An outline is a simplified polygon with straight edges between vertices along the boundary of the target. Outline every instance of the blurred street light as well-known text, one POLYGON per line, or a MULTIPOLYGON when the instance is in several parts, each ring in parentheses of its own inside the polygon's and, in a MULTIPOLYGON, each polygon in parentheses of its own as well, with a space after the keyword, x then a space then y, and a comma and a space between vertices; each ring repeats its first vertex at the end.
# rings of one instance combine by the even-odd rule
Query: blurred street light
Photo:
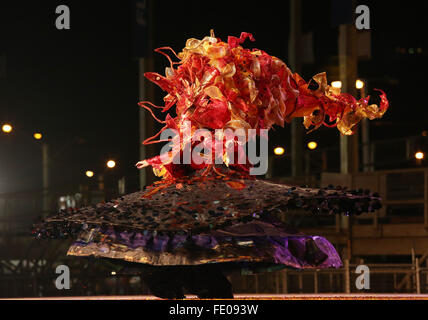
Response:
POLYGON ((274 149, 274 154, 280 156, 278 155, 283 155, 285 151, 286 150, 282 147, 277 147, 275 148, 274 149))
POLYGON ((116 162, 113 160, 109 160, 107 163, 107 167, 110 168, 114 168, 116 166, 116 162))
POLYGON ((310 150, 313 150, 317 148, 317 143, 314 141, 312 141, 307 144, 307 145, 310 150))
POLYGON ((5 133, 10 133, 13 129, 13 127, 9 124, 4 124, 2 127, 2 131, 5 133))
POLYGON ((361 89, 363 88, 365 84, 362 80, 358 79, 356 81, 355 87, 356 85, 356 89, 361 89))
POLYGON ((415 158, 419 160, 420 160, 424 159, 424 155, 425 156, 423 152, 419 151, 415 153, 415 158))
POLYGON ((337 88, 342 88, 342 82, 340 81, 333 81, 331 84, 332 87, 337 88))
POLYGON ((92 178, 94 176, 94 172, 89 170, 87 171, 86 172, 86 176, 90 178, 92 178))
POLYGON ((43 134, 36 132, 38 133, 34 133, 33 135, 34 139, 39 140, 41 140, 43 136, 41 135, 43 134))

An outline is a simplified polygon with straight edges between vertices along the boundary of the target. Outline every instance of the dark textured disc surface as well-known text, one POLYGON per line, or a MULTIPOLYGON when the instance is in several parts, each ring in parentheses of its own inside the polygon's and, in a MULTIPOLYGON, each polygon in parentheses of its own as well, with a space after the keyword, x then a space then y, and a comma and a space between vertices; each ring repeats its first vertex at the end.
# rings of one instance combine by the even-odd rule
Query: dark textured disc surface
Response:
POLYGON ((156 184, 149 187, 144 191, 129 194, 109 202, 83 208, 73 212, 61 212, 46 218, 43 222, 36 226, 33 232, 37 237, 65 237, 90 227, 101 226, 107 227, 112 226, 120 230, 130 230, 173 233, 179 232, 192 233, 215 229, 236 223, 265 218, 274 213, 285 211, 289 208, 300 208, 311 211, 317 214, 360 214, 364 212, 370 212, 380 208, 380 199, 376 196, 367 191, 348 191, 339 187, 331 187, 322 189, 306 188, 274 183, 262 180, 250 179, 242 179, 217 176, 189 180, 185 182, 169 184, 156 184))

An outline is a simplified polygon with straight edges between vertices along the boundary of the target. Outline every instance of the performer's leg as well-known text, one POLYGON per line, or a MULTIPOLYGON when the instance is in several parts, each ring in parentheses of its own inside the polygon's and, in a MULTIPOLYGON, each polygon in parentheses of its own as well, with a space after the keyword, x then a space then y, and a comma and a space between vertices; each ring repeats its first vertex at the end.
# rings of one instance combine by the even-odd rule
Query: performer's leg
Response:
POLYGON ((228 279, 224 276, 220 267, 216 265, 211 265, 207 265, 193 266, 188 268, 188 272, 186 272, 184 279, 184 287, 191 293, 196 295, 200 298, 233 298, 232 286, 228 279))
POLYGON ((182 278, 183 280, 183 272, 181 268, 177 267, 167 268, 169 267, 159 267, 155 268, 143 270, 142 275, 143 280, 149 288, 152 294, 158 297, 166 299, 181 299, 185 298, 182 287, 183 285, 182 278))

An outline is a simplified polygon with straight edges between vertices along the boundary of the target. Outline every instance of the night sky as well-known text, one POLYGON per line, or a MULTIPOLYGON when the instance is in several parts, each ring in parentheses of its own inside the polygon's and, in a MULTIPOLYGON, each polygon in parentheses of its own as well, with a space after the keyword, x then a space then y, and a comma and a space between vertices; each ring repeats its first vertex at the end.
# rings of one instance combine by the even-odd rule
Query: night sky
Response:
MULTIPOLYGON (((112 175, 129 177, 130 189, 137 189, 138 170, 133 166, 139 159, 138 108, 138 64, 132 53, 132 13, 129 1, 2 1, 0 5, 0 55, 6 56, 6 77, 0 75, 0 123, 11 122, 15 128, 13 136, 0 136, 0 193, 21 190, 40 189, 40 148, 31 138, 33 131, 42 131, 50 145, 52 156, 52 186, 75 185, 85 180, 84 170, 91 169, 98 173, 104 170, 105 161, 110 157, 118 161, 118 167, 112 175), (62 4, 68 5, 71 12, 71 30, 56 30, 55 25, 55 7, 62 4)), ((425 92, 425 78, 428 48, 425 33, 428 28, 422 1, 377 1, 360 1, 370 7, 372 28, 372 60, 359 63, 360 76, 369 80, 368 89, 381 88, 387 92, 391 103, 391 109, 373 130, 373 139, 384 139, 417 134, 428 129, 425 92)), ((168 45, 179 52, 189 37, 202 38, 213 28, 217 36, 226 40, 228 35, 238 36, 243 31, 254 33, 257 42, 245 44, 265 50, 287 62, 289 18, 287 1, 165 1, 155 0, 153 47, 168 45)), ((337 29, 330 24, 330 1, 306 1, 303 7, 303 32, 314 31, 315 64, 304 66, 302 74, 306 79, 320 71, 324 71, 337 53, 337 29)), ((315 134, 325 146, 336 143, 337 130, 320 130, 315 134)), ((275 130, 275 141, 289 141, 289 128, 275 130)), ((155 71, 162 73, 167 62, 161 55, 155 55, 155 71)), ((160 104, 162 96, 158 89, 155 103, 160 104)))

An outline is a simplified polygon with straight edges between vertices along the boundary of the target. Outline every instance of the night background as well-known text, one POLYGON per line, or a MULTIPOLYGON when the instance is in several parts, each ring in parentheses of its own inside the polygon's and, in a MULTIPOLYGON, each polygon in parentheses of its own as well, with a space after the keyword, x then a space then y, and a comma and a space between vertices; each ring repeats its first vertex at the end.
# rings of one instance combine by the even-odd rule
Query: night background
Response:
MULTIPOLYGON (((49 144, 49 188, 59 197, 79 193, 84 195, 84 203, 108 200, 118 195, 118 180, 124 178, 126 182, 126 194, 140 189, 139 171, 134 165, 140 160, 139 105, 139 46, 147 47, 147 34, 136 33, 134 1, 41 1, 0 1, 0 125, 11 124, 14 130, 8 134, 0 131, 0 199, 28 197, 42 192, 42 143, 49 144), (57 30, 55 7, 66 4, 70 9, 71 30, 57 30), (113 170, 105 167, 108 160, 117 161, 113 170), (32 137, 37 131, 44 135, 39 142, 32 137), (92 198, 85 197, 92 190, 103 190, 103 194, 92 193, 92 198), (92 179, 85 175, 87 169, 94 172, 92 179)), ((375 146, 374 170, 420 169, 424 172, 421 178, 393 181, 416 181, 412 190, 424 199, 406 206, 389 207, 379 219, 381 225, 385 215, 396 217, 411 212, 403 221, 428 225, 427 188, 428 117, 426 97, 426 75, 428 63, 428 39, 425 34, 428 26, 424 1, 387 1, 355 1, 370 7, 370 57, 358 60, 358 78, 364 80, 366 93, 373 96, 373 103, 379 103, 377 88, 382 89, 388 96, 390 107, 382 119, 370 121, 370 140, 375 146), (424 152, 425 159, 416 160, 414 152, 424 152)), ((152 44, 145 54, 153 59, 153 72, 163 73, 169 62, 164 56, 152 52, 156 47, 169 46, 179 53, 189 38, 203 39, 214 28, 215 35, 225 41, 229 35, 239 37, 242 31, 252 33, 257 41, 246 41, 242 47, 260 49, 288 63, 290 23, 289 1, 170 1, 154 0, 150 18, 152 28, 149 35, 152 44)), ((339 79, 338 37, 340 25, 349 14, 339 0, 303 1, 301 15, 303 42, 300 74, 308 82, 315 74, 326 71, 329 83, 339 79)), ((305 168, 305 175, 314 177, 318 185, 324 171, 340 173, 339 130, 323 127, 303 137, 305 152, 307 143, 314 140, 318 144, 305 168)), ((269 133, 269 151, 272 158, 270 178, 287 182, 291 174, 291 128, 287 125, 283 128, 277 127, 269 133), (275 146, 285 147, 285 154, 277 157, 272 154, 275 146)), ((358 255, 373 262, 400 262, 410 260, 411 252, 400 251, 399 255, 372 253, 358 255), (369 254, 378 255, 370 260, 369 254)), ((155 87, 153 103, 160 106, 165 93, 155 87)), ((28 218, 20 218, 26 228, 40 215, 37 211, 28 218)), ((412 243, 428 239, 427 229, 423 230, 412 243)), ((427 249, 421 241, 415 255, 421 256, 427 249)), ((153 135, 161 127, 154 127, 153 135)), ((40 196, 35 202, 40 206, 40 196)), ((57 198, 50 200, 56 205, 57 198)))

